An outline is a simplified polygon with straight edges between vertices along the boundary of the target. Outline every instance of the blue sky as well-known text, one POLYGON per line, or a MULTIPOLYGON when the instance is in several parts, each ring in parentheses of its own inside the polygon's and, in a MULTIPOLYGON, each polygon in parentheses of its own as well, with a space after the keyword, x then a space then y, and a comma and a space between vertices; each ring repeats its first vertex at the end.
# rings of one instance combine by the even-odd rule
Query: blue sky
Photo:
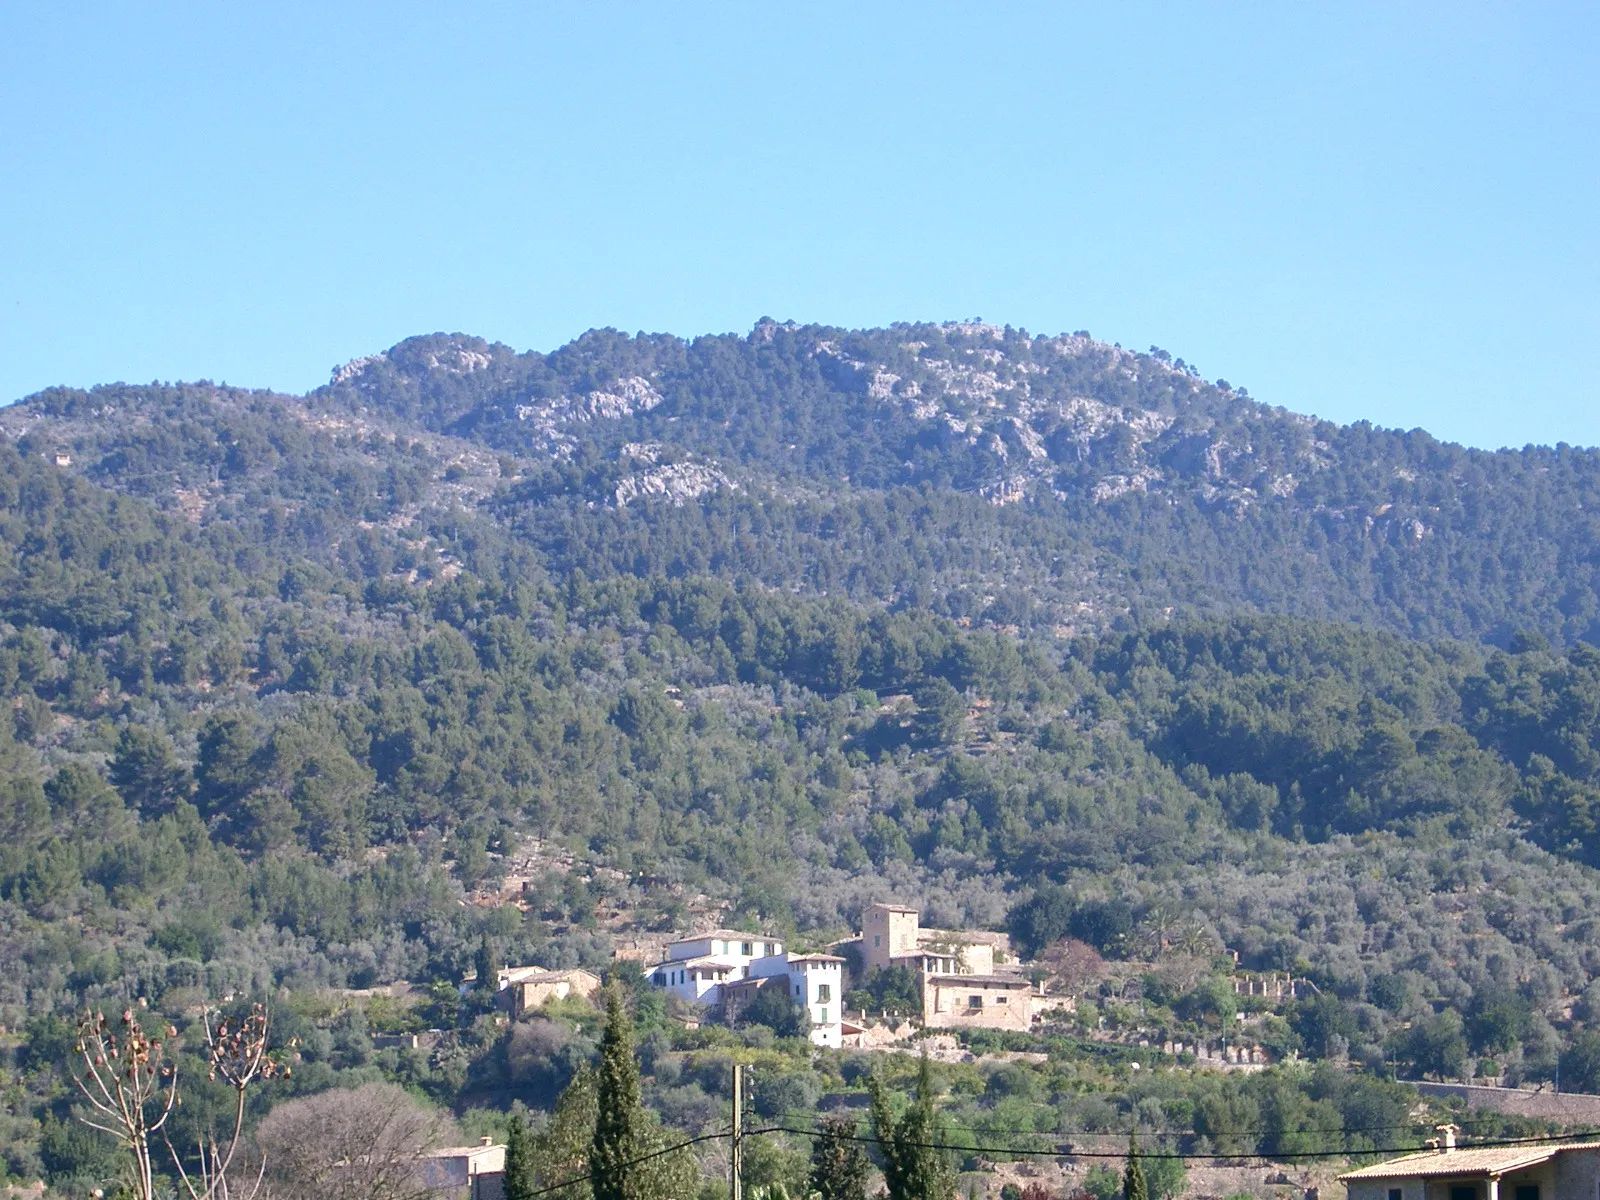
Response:
POLYGON ((855 326, 976 316, 1047 332, 1081 329, 1141 349, 1154 343, 1270 402, 1332 418, 1427 429, 1467 444, 1600 443, 1600 8, 1580 4, 764 5, 26 5, 0 2, 0 399, 52 384, 206 378, 297 391, 321 384, 334 364, 423 331, 467 331, 523 348, 550 349, 594 325, 691 333, 746 329, 761 315, 855 326))

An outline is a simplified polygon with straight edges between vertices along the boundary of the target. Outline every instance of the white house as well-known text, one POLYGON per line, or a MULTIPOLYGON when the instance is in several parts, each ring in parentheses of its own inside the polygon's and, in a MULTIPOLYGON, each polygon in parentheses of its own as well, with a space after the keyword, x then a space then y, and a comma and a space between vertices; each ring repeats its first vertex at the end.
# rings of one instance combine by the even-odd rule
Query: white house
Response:
POLYGON ((652 984, 686 1000, 709 1005, 721 1004, 723 985, 752 977, 767 977, 785 973, 786 963, 782 943, 771 936, 724 930, 715 931, 668 943, 666 960, 646 969, 645 974, 652 984))
POLYGON ((783 955, 782 943, 770 935, 756 934, 726 930, 715 930, 710 932, 676 940, 668 944, 667 951, 668 960, 683 960, 700 957, 716 958, 738 965, 757 959, 783 955))
POLYGON ((811 1041, 820 1046, 841 1046, 844 959, 833 955, 786 955, 782 942, 771 936, 722 929, 668 943, 666 960, 646 969, 645 976, 654 986, 688 1001, 723 1008, 725 1017, 732 1021, 760 987, 783 986, 795 1003, 805 1008, 811 1021, 811 1041))
POLYGON ((810 1040, 816 1045, 837 1048, 842 1046, 843 982, 844 958, 832 955, 789 956, 787 967, 787 978, 791 997, 806 1009, 811 1020, 810 1040))
POLYGON ((815 1045, 836 1048, 842 1047, 842 1001, 841 992, 845 959, 830 955, 790 955, 782 964, 782 973, 753 974, 746 978, 724 984, 721 990, 723 1017, 733 1023, 760 991, 772 988, 783 988, 794 1004, 802 1008, 809 1019, 808 1039, 815 1045))

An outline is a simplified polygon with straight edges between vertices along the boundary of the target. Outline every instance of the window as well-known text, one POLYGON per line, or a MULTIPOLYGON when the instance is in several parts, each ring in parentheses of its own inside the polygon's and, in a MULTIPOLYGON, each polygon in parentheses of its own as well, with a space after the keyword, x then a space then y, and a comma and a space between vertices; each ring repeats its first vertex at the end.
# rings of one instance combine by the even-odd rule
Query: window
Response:
POLYGON ((744 942, 742 945, 742 953, 746 956, 753 956, 753 945, 749 942, 744 942))
POLYGON ((819 1010, 820 1018, 820 1023, 824 1024, 828 1023, 828 1011, 826 1007, 824 1007, 819 1010))
POLYGON ((803 996, 803 985, 797 984, 794 987, 794 993, 795 997, 799 998, 803 996))
MULTIPOLYGON (((983 1007, 983 995, 974 994, 969 996, 969 1008, 979 1008, 983 1007)), ((1458 1200, 1453 1195, 1451 1200, 1458 1200)))
MULTIPOLYGON (((818 993, 817 998, 819 1003, 828 1003, 831 999, 831 988, 829 984, 824 983, 818 985, 818 993)), ((1516 1200, 1523 1200, 1520 1196, 1516 1200)), ((1537 1196, 1532 1199, 1537 1200, 1537 1196)))
POLYGON ((1388 1191, 1388 1200, 1403 1200, 1403 1190, 1400 1188, 1390 1188, 1388 1191))
POLYGON ((880 935, 874 935, 873 940, 873 944, 874 948, 879 948, 881 941, 880 935))
POLYGON ((993 1003, 997 1005, 1004 1005, 1008 1003, 1008 999, 1004 994, 999 996, 995 997, 993 1003))
POLYGON ((1466 1185, 1464 1186, 1452 1186, 1449 1192, 1450 1200, 1478 1200, 1478 1188, 1474 1185, 1466 1185))
POLYGON ((1519 1185, 1514 1188, 1514 1200, 1540 1200, 1540 1187, 1536 1184, 1531 1185, 1519 1185))

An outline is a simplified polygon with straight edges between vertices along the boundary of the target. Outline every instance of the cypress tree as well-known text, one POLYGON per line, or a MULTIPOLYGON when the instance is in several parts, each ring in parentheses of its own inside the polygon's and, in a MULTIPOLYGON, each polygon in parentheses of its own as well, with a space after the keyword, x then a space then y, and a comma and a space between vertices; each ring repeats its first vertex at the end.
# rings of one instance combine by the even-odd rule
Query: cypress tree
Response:
POLYGON ((488 935, 484 933, 474 958, 476 977, 475 989, 479 997, 492 997, 497 989, 499 965, 493 944, 488 935))
POLYGON ((894 1120, 882 1082, 875 1076, 869 1079, 872 1124, 883 1160, 883 1171, 889 1200, 951 1200, 955 1191, 955 1180, 946 1151, 937 1147, 942 1133, 934 1106, 930 1064, 925 1051, 920 1062, 915 1097, 899 1121, 894 1120))
POLYGON ((558 1100, 548 1125, 536 1142, 536 1158, 540 1188, 556 1190, 545 1192, 547 1200, 591 1200, 592 1193, 588 1180, 589 1156, 594 1136, 597 1102, 594 1070, 582 1065, 558 1100))
POLYGON ((524 1120, 519 1114, 513 1113, 510 1118, 507 1140, 503 1181, 503 1200, 531 1200, 538 1188, 534 1143, 524 1120))
POLYGON ((807 1189, 824 1200, 866 1200, 870 1162, 862 1144, 854 1138, 856 1127, 854 1121, 846 1117, 830 1117, 822 1120, 820 1136, 814 1140, 807 1189))
POLYGON ((1123 1200, 1149 1200, 1149 1193, 1146 1178, 1141 1164, 1136 1133, 1130 1135, 1129 1149, 1123 1184, 1123 1200))
POLYGON ((606 988, 606 1023, 600 1046, 600 1057, 596 1074, 597 1112, 589 1159, 593 1200, 635 1200, 631 1162, 646 1153, 639 1074, 634 1054, 632 1025, 620 987, 614 981, 606 988))

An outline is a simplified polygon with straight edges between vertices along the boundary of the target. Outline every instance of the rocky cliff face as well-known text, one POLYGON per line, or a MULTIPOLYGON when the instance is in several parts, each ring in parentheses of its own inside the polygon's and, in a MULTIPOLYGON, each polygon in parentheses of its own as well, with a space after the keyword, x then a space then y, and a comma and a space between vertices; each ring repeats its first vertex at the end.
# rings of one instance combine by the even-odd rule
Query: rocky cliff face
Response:
MULTIPOLYGON (((524 354, 458 335, 414 339, 339 368, 321 398, 433 413, 440 424, 528 454, 568 458, 587 442, 613 448, 627 439, 665 441, 691 453, 714 453, 719 435, 744 421, 778 427, 795 417, 789 386, 798 382, 829 394, 861 443, 902 466, 853 482, 914 483, 926 477, 1007 505, 1046 494, 1108 503, 1131 493, 1152 496, 1181 491, 1232 511, 1293 497, 1301 481, 1330 462, 1330 447, 1319 423, 1258 404, 1221 382, 1212 384, 1163 354, 1139 354, 1078 334, 1044 338, 974 321, 852 332, 763 321, 746 338, 630 339, 600 331, 550 355, 524 354), (731 411, 720 395, 728 380, 711 378, 704 362, 713 352, 751 380, 768 411, 731 411)), ((798 441, 784 445, 795 455, 762 464, 787 472, 816 463, 815 450, 798 441)), ((815 421, 803 416, 798 433, 815 432, 815 421)))

